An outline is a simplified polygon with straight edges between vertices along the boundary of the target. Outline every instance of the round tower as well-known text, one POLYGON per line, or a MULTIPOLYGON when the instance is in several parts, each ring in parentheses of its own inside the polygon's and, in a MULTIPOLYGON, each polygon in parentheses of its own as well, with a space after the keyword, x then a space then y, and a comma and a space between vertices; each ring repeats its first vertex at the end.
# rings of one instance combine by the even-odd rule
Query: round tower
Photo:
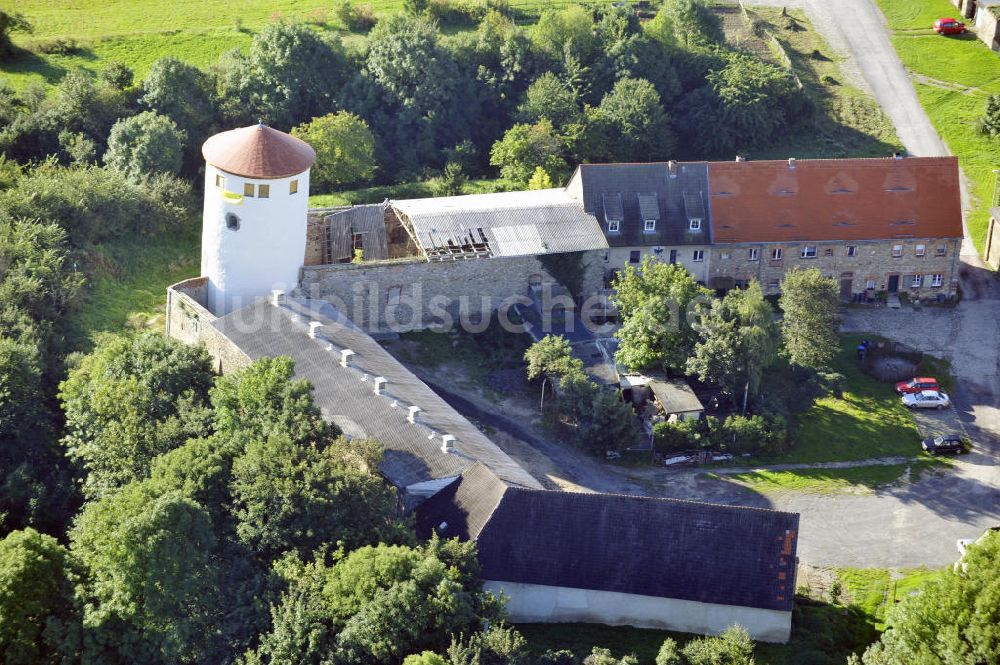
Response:
POLYGON ((291 290, 297 285, 306 245, 309 174, 316 153, 307 143, 286 133, 259 124, 215 134, 204 143, 202 152, 206 162, 201 275, 208 278, 207 306, 210 311, 221 316, 271 293, 273 289, 291 290))

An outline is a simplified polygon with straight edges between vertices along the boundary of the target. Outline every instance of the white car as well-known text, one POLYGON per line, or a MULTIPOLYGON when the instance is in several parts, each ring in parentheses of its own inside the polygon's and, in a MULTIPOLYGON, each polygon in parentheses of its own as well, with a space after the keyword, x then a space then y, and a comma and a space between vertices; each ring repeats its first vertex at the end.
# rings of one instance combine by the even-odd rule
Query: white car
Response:
POLYGON ((905 406, 909 408, 936 408, 941 409, 950 405, 950 400, 947 394, 939 391, 926 390, 917 393, 907 394, 902 396, 902 401, 905 406))

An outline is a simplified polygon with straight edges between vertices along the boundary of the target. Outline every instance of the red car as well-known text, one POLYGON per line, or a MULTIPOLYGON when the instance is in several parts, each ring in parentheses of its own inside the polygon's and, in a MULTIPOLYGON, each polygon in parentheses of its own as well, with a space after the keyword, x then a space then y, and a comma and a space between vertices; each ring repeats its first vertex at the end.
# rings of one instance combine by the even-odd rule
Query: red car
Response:
POLYGON ((935 378, 923 377, 916 377, 908 381, 902 381, 895 384, 895 388, 896 392, 902 395, 919 393, 923 391, 940 391, 939 384, 935 378))
POLYGON ((937 33, 942 35, 961 34, 965 32, 966 28, 965 24, 952 18, 938 18, 933 25, 933 30, 937 33))

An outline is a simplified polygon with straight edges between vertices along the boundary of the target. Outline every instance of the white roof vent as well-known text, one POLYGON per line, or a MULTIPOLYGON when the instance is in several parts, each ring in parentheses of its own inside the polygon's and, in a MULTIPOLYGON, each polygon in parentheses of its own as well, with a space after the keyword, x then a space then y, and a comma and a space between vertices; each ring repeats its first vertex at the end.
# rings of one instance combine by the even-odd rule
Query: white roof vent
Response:
POLYGON ((788 166, 789 170, 795 170, 796 168, 796 158, 793 157, 788 159, 788 166))
POLYGON ((384 389, 387 383, 387 379, 383 377, 375 377, 374 382, 374 387, 373 392, 377 395, 383 394, 384 389))
POLYGON ((407 420, 412 423, 416 423, 418 414, 421 410, 419 406, 413 405, 408 408, 408 415, 407 420))
POLYGON ((313 321, 309 323, 309 338, 316 339, 319 333, 323 327, 323 323, 313 321))
POLYGON ((454 452, 455 448, 455 436, 446 434, 442 436, 442 444, 441 449, 442 453, 447 454, 454 452))
POLYGON ((285 300, 285 290, 276 289, 271 291, 272 295, 271 301, 272 305, 277 306, 284 304, 285 300))
POLYGON ((448 524, 446 521, 442 521, 438 526, 438 530, 439 532, 443 532, 448 529, 448 524))
POLYGON ((351 359, 356 353, 349 349, 342 349, 341 352, 341 357, 340 364, 344 367, 349 367, 350 365, 351 359))

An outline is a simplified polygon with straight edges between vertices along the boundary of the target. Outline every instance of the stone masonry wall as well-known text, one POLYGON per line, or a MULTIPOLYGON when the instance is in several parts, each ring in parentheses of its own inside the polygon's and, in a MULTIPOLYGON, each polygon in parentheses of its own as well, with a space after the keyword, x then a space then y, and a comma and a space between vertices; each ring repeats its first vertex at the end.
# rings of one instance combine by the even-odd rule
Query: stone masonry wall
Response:
POLYGON ((214 369, 221 374, 235 371, 250 363, 250 358, 210 324, 217 319, 204 305, 206 301, 208 279, 204 276, 183 281, 168 287, 168 296, 166 330, 168 336, 192 345, 203 344, 214 360, 214 369))
POLYGON ((899 276, 898 293, 908 293, 912 299, 935 299, 939 293, 954 297, 958 284, 959 239, 919 239, 909 238, 892 240, 817 243, 807 242, 715 245, 711 251, 709 286, 713 288, 731 288, 733 280, 758 280, 766 294, 776 294, 785 271, 795 268, 817 268, 837 281, 850 280, 850 295, 865 293, 868 280, 874 280, 875 286, 868 295, 887 290, 890 276, 899 276), (817 246, 816 258, 800 258, 803 245, 817 246), (772 260, 772 250, 782 248, 782 260, 772 260), (931 286, 934 274, 942 275, 941 287, 931 286), (913 275, 922 275, 921 287, 913 287, 913 275), (902 244, 902 256, 894 257, 892 248, 902 244), (758 250, 758 260, 749 260, 752 247, 758 250), (917 245, 924 245, 925 256, 916 256, 917 245), (847 255, 850 246, 856 247, 855 256, 847 255), (943 247, 943 255, 938 252, 943 247))

